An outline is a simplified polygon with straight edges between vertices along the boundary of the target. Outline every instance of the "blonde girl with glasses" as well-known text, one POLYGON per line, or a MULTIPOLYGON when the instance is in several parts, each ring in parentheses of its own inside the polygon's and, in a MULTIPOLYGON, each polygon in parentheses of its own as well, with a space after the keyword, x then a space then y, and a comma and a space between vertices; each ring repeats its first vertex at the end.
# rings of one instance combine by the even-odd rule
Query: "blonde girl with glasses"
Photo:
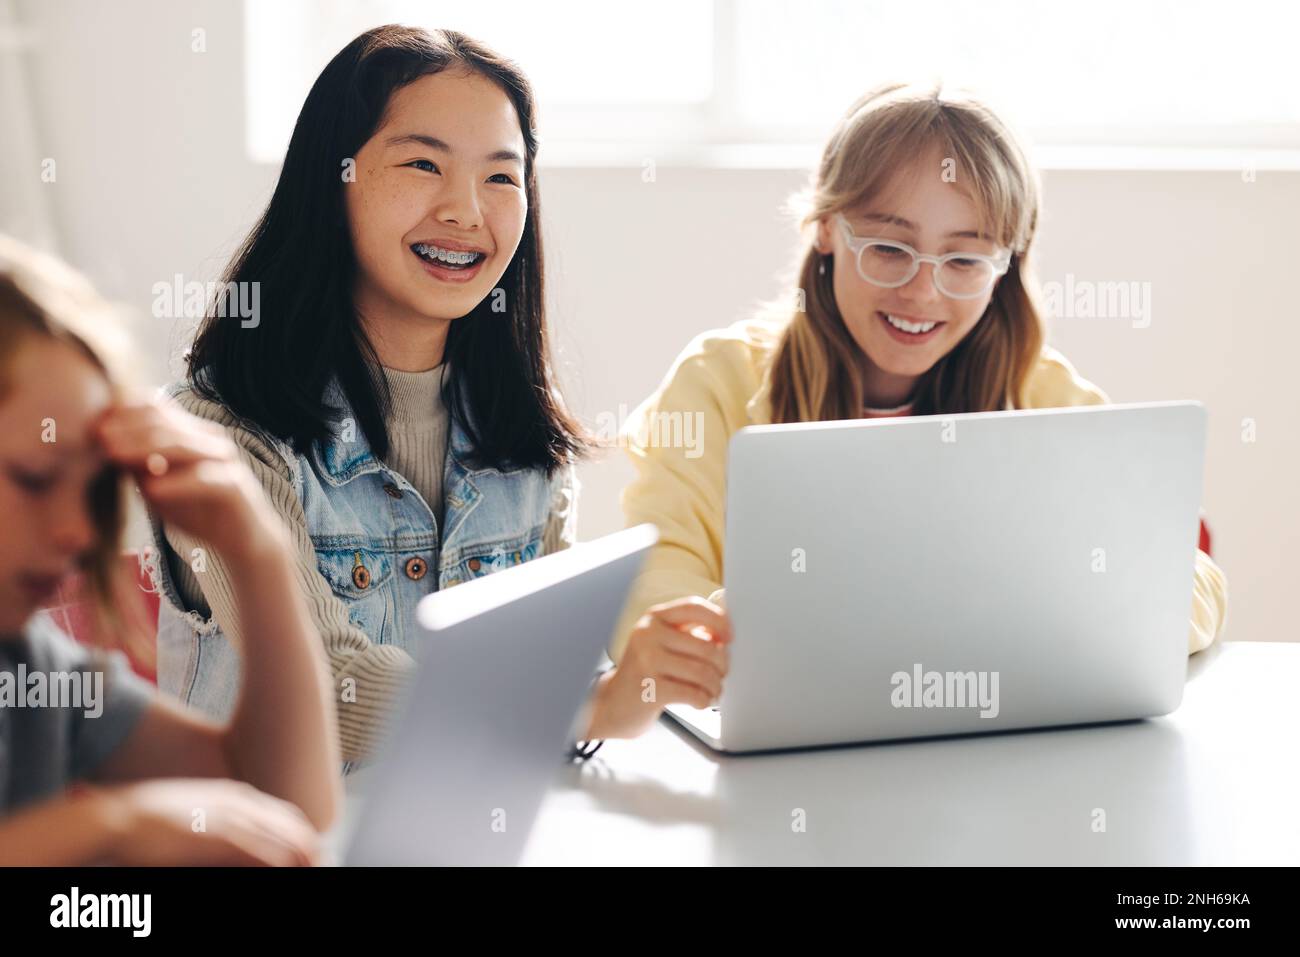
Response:
MULTIPOLYGON (((797 290, 783 316, 755 319, 697 336, 678 357, 660 387, 631 416, 625 438, 638 475, 622 495, 628 523, 655 522, 662 535, 613 638, 611 653, 621 667, 607 680, 625 685, 606 697, 620 702, 619 721, 636 729, 654 720, 659 710, 630 678, 654 669, 632 659, 652 643, 641 638, 625 656, 630 635, 678 631, 654 611, 659 604, 688 595, 715 606, 722 602, 726 452, 730 435, 747 425, 1106 404, 1109 398, 1048 344, 1030 267, 1030 252, 1039 218, 1039 191, 1035 173, 1007 126, 985 105, 972 98, 934 89, 891 84, 865 95, 846 113, 828 142, 808 190, 799 199, 805 240, 798 259, 797 290), (703 415, 703 453, 646 441, 663 415, 703 415)), ((1204 649, 1221 634, 1226 614, 1226 579, 1207 553, 1198 549, 1194 559, 1194 598, 1189 620, 1189 654, 1204 649)), ((713 661, 725 677, 726 647, 718 646, 713 661)), ((715 674, 700 700, 719 685, 715 674)), ((697 630, 702 642, 714 645, 711 635, 697 630)))

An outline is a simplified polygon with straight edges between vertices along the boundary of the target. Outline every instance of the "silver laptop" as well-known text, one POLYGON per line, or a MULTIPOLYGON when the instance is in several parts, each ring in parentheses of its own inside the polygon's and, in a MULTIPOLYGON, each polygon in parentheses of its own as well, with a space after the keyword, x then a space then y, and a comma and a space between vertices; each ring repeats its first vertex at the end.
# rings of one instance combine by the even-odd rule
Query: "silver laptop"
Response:
POLYGON ((729 675, 716 709, 669 708, 670 715, 715 749, 736 752, 1102 722, 1161 715, 1178 708, 1184 687, 1205 446, 1206 412, 1201 404, 1186 401, 754 427, 743 429, 730 441, 724 597, 736 630, 729 675))
POLYGON ((635 575, 657 535, 652 525, 642 525, 431 595, 421 601, 417 617, 427 631, 417 678, 390 742, 376 766, 368 770, 360 815, 344 858, 349 865, 500 865, 517 863, 544 794, 562 764, 576 729, 574 723, 635 575))

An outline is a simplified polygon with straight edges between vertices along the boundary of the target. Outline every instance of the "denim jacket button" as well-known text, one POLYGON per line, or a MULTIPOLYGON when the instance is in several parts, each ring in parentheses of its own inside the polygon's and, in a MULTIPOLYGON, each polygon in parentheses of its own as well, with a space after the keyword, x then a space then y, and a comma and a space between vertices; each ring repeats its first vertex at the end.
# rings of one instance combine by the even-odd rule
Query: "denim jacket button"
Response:
POLYGON ((369 571, 363 563, 360 550, 354 553, 354 564, 352 570, 352 576, 353 584, 360 590, 366 590, 371 582, 371 576, 369 571))
POLYGON ((394 483, 386 483, 383 487, 385 492, 393 499, 401 499, 404 493, 394 483))
POLYGON ((468 563, 469 569, 474 572, 478 572, 481 567, 481 561, 477 558, 472 558, 468 563))
POLYGON ((408 559, 405 564, 405 572, 408 578, 417 581, 423 578, 427 571, 427 563, 421 558, 416 556, 408 559))

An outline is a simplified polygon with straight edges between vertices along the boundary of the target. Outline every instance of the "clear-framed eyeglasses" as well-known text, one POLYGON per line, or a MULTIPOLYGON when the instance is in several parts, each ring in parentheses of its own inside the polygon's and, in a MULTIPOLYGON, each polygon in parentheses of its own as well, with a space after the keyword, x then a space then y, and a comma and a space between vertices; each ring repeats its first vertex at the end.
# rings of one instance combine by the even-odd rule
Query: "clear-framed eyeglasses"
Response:
POLYGON ((837 213, 836 218, 848 247, 855 255, 857 272, 866 281, 885 288, 896 288, 905 285, 915 277, 923 263, 932 263, 934 284, 940 293, 954 299, 971 299, 984 295, 1009 268, 1011 257, 1009 252, 996 257, 975 253, 957 252, 936 256, 922 254, 910 246, 897 240, 856 236, 844 214, 837 213))

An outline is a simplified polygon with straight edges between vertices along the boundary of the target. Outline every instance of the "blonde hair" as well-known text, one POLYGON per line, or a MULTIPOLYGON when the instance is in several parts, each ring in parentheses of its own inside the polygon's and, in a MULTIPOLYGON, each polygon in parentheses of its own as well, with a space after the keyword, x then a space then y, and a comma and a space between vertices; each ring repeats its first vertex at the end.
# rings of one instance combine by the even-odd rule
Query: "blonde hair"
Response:
MULTIPOLYGON (((1038 180, 1011 131, 986 105, 968 95, 947 93, 940 88, 893 84, 873 90, 854 103, 832 134, 808 190, 796 200, 805 234, 820 219, 876 198, 918 159, 937 149, 951 167, 981 212, 988 234, 1012 252, 1011 266, 996 287, 985 314, 963 340, 920 378, 913 414, 987 411, 1024 407, 1027 382, 1046 338, 1027 259, 1039 216, 1038 180)), ((802 309, 790 314, 779 336, 771 372, 771 398, 774 423, 858 418, 864 404, 859 348, 843 322, 834 298, 832 260, 819 252, 810 234, 800 253, 796 279, 803 295, 802 309)))
MULTIPOLYGON (((88 281, 61 262, 0 233, 0 401, 4 401, 15 387, 13 370, 25 343, 44 339, 65 344, 86 357, 103 373, 115 398, 121 396, 126 383, 126 342, 120 315, 97 295, 88 281)), ((123 574, 121 554, 126 508, 126 480, 111 468, 88 489, 88 505, 96 531, 96 541, 83 566, 94 608, 95 639, 100 643, 126 648, 140 660, 148 660, 152 642, 139 591, 123 574)))

